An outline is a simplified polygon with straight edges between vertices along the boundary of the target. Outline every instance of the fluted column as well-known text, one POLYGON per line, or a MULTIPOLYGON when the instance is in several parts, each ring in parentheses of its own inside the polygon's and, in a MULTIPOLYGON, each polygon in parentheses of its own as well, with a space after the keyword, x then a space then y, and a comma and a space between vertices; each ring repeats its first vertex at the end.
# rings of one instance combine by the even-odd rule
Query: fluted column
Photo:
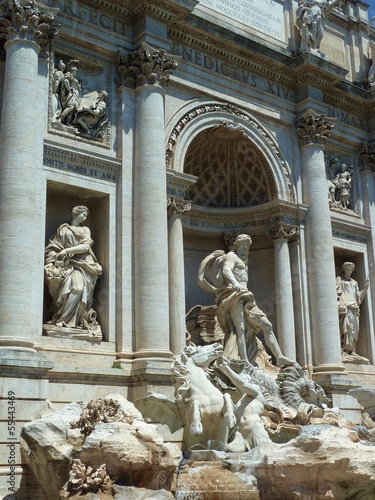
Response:
POLYGON ((296 355, 295 328, 294 321, 293 295, 289 249, 288 244, 289 240, 296 236, 298 230, 294 227, 289 227, 281 224, 265 230, 267 235, 274 241, 275 272, 276 300, 277 324, 277 334, 280 347, 284 355, 291 359, 296 360, 296 355))
POLYGON ((0 230, 1 234, 0 255, 0 265, 2 272, 0 283, 0 346, 28 351, 33 345, 33 339, 41 325, 32 324, 37 316, 32 313, 32 287, 36 285, 30 277, 30 271, 39 266, 40 256, 33 250, 34 232, 39 221, 36 214, 39 202, 36 198, 35 179, 40 174, 34 153, 37 149, 37 137, 45 132, 36 125, 42 122, 37 115, 39 107, 34 105, 38 98, 37 76, 38 72, 38 56, 41 46, 48 43, 57 33, 52 24, 58 10, 45 7, 45 11, 41 12, 42 5, 38 3, 38 7, 31 3, 25 6, 14 0, 4 0, 0 2, 1 8, 0 22, 2 37, 6 39, 5 47, 6 57, 0 142, 0 230))
POLYGON ((169 346, 169 303, 168 280, 168 245, 166 195, 166 176, 164 122, 164 86, 168 81, 169 70, 177 67, 177 61, 170 59, 164 50, 157 50, 143 43, 138 51, 132 52, 124 63, 124 80, 135 88, 136 96, 135 129, 134 204, 134 277, 135 337, 136 357, 172 357, 169 346))
POLYGON ((192 208, 189 202, 173 197, 168 197, 167 201, 169 220, 168 219, 169 235, 169 250, 168 254, 169 270, 169 304, 170 312, 169 316, 170 322, 170 350, 175 354, 182 352, 186 344, 185 309, 184 264, 183 233, 181 216, 192 208))
POLYGON ((314 371, 333 371, 342 370, 340 338, 336 295, 333 244, 330 214, 327 191, 327 183, 323 149, 334 123, 333 120, 313 112, 309 112, 297 120, 297 131, 302 153, 303 183, 304 202, 309 205, 306 217, 306 224, 308 284, 311 316, 314 371))

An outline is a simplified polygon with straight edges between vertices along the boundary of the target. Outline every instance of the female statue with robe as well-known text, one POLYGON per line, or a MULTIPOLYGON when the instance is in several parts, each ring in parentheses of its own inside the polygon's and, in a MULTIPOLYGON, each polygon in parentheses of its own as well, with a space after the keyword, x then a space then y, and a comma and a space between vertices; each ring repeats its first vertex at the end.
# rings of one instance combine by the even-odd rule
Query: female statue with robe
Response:
POLYGON ((98 277, 102 272, 102 268, 98 262, 92 250, 93 241, 88 227, 80 225, 87 219, 88 209, 84 206, 77 206, 72 209, 72 222, 60 225, 55 234, 49 241, 45 250, 45 279, 54 302, 54 311, 52 319, 48 324, 53 325, 60 330, 69 329, 73 336, 83 330, 87 332, 92 336, 101 338, 101 331, 96 319, 96 313, 92 307, 94 288, 98 277))

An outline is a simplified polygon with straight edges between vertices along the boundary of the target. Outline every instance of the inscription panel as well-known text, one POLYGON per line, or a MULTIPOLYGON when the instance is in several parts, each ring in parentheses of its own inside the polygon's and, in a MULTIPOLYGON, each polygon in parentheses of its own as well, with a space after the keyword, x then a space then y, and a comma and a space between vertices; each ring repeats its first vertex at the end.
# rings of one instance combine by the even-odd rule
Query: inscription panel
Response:
POLYGON ((285 37, 285 29, 283 9, 282 3, 274 0, 201 0, 200 5, 204 6, 231 19, 241 23, 248 27, 256 30, 264 34, 280 41, 286 42, 285 37))

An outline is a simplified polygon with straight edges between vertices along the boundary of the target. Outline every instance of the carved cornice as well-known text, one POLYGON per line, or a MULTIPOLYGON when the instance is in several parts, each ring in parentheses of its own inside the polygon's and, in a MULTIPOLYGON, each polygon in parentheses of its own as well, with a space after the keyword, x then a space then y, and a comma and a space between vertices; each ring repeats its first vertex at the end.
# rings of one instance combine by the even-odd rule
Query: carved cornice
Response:
POLYGON ((59 9, 48 7, 41 3, 30 0, 23 5, 19 0, 0 0, 0 38, 7 40, 20 39, 34 41, 42 47, 44 47, 52 42, 55 37, 59 34, 56 23, 54 25, 54 19, 59 9))
POLYGON ((324 103, 342 110, 361 116, 365 115, 370 116, 371 112, 368 105, 366 101, 363 97, 353 96, 346 92, 342 90, 336 88, 333 90, 327 90, 324 94, 324 103))
POLYGON ((191 204, 189 201, 180 199, 175 197, 172 197, 168 196, 167 199, 167 204, 168 214, 171 215, 176 215, 180 216, 187 212, 191 210, 191 204))
MULTIPOLYGON (((256 74, 270 80, 274 80, 287 87, 293 88, 295 84, 295 80, 290 74, 290 68, 288 64, 286 56, 281 56, 281 61, 276 60, 279 53, 264 55, 264 45, 259 44, 244 37, 239 37, 235 41, 233 32, 229 32, 231 36, 226 39, 221 33, 215 34, 204 29, 200 30, 189 24, 175 21, 170 24, 169 37, 172 41, 220 59, 254 74, 256 74)), ((212 25, 213 32, 217 30, 217 25, 212 25)))
POLYGON ((357 224, 353 222, 347 222, 331 217, 332 225, 332 232, 333 236, 341 239, 345 239, 354 242, 366 244, 371 235, 370 232, 370 227, 361 224, 357 224))
POLYGON ((344 79, 348 71, 337 65, 323 60, 319 57, 313 54, 307 52, 297 57, 294 62, 294 68, 292 69, 294 76, 294 87, 298 87, 302 85, 307 84, 320 88, 329 88, 336 85, 344 79))
POLYGON ((360 171, 366 171, 375 172, 375 142, 367 143, 369 142, 365 142, 361 144, 359 149, 360 165, 360 171))
POLYGON ((317 114, 314 112, 308 112, 307 114, 297 119, 297 135, 301 147, 312 144, 325 145, 332 129, 334 127, 335 119, 326 117, 322 114, 317 114))
POLYGON ((135 19, 139 18, 145 15, 161 20, 178 19, 183 17, 193 10, 195 6, 199 3, 199 0, 148 0, 81 0, 81 2, 91 7, 95 7, 102 10, 113 14, 125 16, 135 19))
POLYGON ((118 54, 118 71, 121 77, 121 84, 135 88, 144 85, 154 85, 163 87, 168 83, 170 72, 177 67, 180 58, 167 53, 165 49, 157 49, 143 42, 138 50, 128 53, 123 49, 119 47, 118 54))
POLYGON ((296 241, 299 237, 299 227, 288 226, 283 224, 279 224, 266 229, 265 234, 274 241, 282 240, 291 241, 296 241))
POLYGON ((209 209, 193 205, 191 211, 182 219, 184 226, 197 231, 221 233, 227 231, 235 231, 239 233, 245 233, 249 230, 255 231, 260 235, 264 234, 265 228, 282 224, 286 226, 291 226, 298 227, 304 224, 307 210, 307 206, 291 203, 274 201, 268 203, 249 208, 241 209, 227 209, 223 210, 209 209))

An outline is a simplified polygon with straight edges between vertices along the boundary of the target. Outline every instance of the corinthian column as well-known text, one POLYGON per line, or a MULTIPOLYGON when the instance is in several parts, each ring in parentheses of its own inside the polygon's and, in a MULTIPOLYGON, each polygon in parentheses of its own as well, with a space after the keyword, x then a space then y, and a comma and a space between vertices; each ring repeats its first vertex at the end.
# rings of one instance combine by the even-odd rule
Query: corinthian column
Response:
POLYGON ((168 81, 169 71, 177 66, 177 61, 170 58, 165 50, 157 50, 143 42, 139 50, 130 54, 124 64, 123 72, 125 81, 131 84, 136 91, 135 138, 134 197, 134 271, 135 307, 135 357, 172 357, 169 344, 169 304, 168 281, 168 244, 166 194, 165 130, 164 115, 164 86, 168 81))
POLYGON ((297 131, 302 153, 303 183, 304 200, 309 206, 306 217, 306 226, 308 283, 312 331, 313 359, 315 371, 332 371, 343 370, 341 359, 341 352, 335 280, 334 256, 330 213, 328 200, 326 175, 323 148, 334 124, 332 119, 310 112, 299 118, 297 124, 297 131))
POLYGON ((36 164, 37 139, 44 131, 37 127, 40 122, 39 109, 35 104, 38 98, 37 76, 38 72, 38 55, 40 47, 50 42, 57 32, 52 25, 57 9, 45 8, 40 4, 18 2, 14 0, 2 0, 0 12, 1 37, 6 39, 5 47, 6 55, 0 146, 0 227, 1 233, 0 256, 0 265, 2 272, 0 283, 0 342, 1 350, 17 352, 25 351, 32 355, 33 339, 42 326, 35 324, 35 315, 32 310, 32 287, 36 285, 31 278, 33 270, 39 267, 42 256, 33 250, 34 233, 36 226, 39 222, 35 215, 39 200, 35 199, 35 179, 40 173, 41 165, 36 164))
POLYGON ((281 350, 286 357, 295 360, 296 356, 295 328, 294 321, 293 294, 291 272, 289 249, 288 242, 297 235, 298 229, 294 227, 289 227, 281 224, 265 230, 267 235, 274 241, 275 270, 276 302, 277 322, 277 335, 281 350))
POLYGON ((183 242, 183 233, 181 216, 192 208, 189 202, 173 197, 168 197, 167 201, 169 220, 169 283, 170 299, 169 303, 170 311, 170 349, 175 354, 182 352, 186 344, 185 310, 184 265, 183 242))

